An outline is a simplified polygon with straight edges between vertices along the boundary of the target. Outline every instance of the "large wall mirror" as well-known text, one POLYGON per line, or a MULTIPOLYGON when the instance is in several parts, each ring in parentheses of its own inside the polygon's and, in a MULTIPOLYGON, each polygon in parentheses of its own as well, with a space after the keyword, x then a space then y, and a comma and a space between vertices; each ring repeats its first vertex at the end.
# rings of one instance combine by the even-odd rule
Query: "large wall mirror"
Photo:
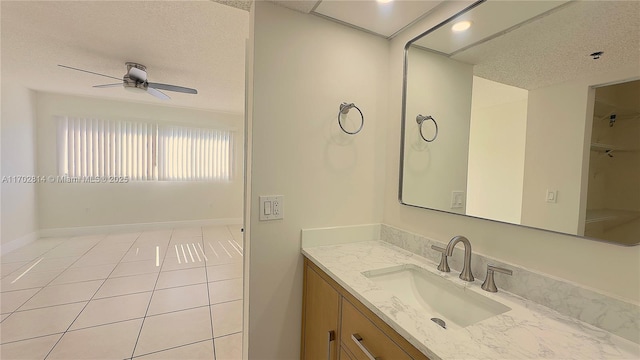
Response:
POLYGON ((640 244, 640 1, 492 1, 477 2, 464 12, 407 43, 405 50, 405 80, 403 98, 401 166, 399 199, 403 204, 526 226, 626 245, 640 244))

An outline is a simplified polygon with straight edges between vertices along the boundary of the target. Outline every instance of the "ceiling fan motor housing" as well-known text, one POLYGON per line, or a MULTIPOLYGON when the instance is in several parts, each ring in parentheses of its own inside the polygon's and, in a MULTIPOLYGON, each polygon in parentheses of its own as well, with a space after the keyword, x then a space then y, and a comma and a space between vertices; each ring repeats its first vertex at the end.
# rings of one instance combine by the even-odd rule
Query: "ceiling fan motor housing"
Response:
POLYGON ((123 80, 123 86, 128 90, 132 90, 137 91, 137 89, 144 91, 147 91, 148 87, 147 79, 146 66, 137 63, 131 62, 126 62, 127 70, 127 74, 124 75, 123 80))
POLYGON ((136 63, 130 62, 126 62, 127 70, 127 74, 131 79, 143 82, 147 82, 147 77, 146 66, 136 63))
POLYGON ((148 87, 148 86, 147 82, 144 82, 133 79, 132 80, 128 74, 123 77, 123 84, 124 88, 128 90, 133 89, 131 90, 139 89, 143 91, 147 91, 148 87))

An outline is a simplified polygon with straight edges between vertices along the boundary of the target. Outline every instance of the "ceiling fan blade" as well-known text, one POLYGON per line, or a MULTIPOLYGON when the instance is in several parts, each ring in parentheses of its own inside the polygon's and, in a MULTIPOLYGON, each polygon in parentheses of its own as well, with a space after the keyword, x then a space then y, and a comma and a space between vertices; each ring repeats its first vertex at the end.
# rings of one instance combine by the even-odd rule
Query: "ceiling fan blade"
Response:
POLYGON ((196 89, 189 88, 173 85, 157 83, 148 83, 149 88, 153 88, 165 90, 170 91, 186 93, 191 94, 196 94, 198 93, 196 89))
POLYGON ((148 93, 162 100, 169 100, 170 98, 169 96, 158 90, 154 88, 150 87, 148 87, 147 90, 148 93))
POLYGON ((113 84, 109 84, 95 85, 92 87, 97 88, 104 88, 119 87, 123 86, 123 83, 115 83, 113 84))
POLYGON ((70 69, 84 72, 92 74, 110 78, 118 80, 121 80, 121 78, 119 78, 111 76, 98 73, 86 70, 75 68, 68 66, 58 64, 58 66, 70 69))

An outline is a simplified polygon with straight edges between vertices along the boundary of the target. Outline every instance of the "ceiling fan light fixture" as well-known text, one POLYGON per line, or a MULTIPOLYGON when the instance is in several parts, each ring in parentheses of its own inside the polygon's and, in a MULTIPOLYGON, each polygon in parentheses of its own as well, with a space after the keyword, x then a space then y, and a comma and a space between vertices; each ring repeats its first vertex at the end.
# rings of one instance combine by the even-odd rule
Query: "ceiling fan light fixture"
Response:
POLYGON ((145 82, 147 81, 147 77, 146 66, 137 63, 131 62, 126 62, 125 64, 127 67, 127 74, 125 75, 129 76, 132 80, 140 81, 141 82, 145 82))
POLYGON ((472 23, 472 22, 467 20, 463 20, 463 21, 456 22, 451 28, 451 29, 454 33, 458 33, 466 31, 471 27, 472 23))

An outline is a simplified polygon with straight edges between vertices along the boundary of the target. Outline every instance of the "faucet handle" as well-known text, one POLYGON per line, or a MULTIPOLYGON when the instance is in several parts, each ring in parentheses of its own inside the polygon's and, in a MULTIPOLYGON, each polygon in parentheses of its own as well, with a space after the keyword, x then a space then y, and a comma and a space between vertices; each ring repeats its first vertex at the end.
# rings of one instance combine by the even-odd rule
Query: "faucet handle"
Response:
POLYGON ((494 272, 498 272, 503 273, 508 275, 512 275, 512 270, 488 264, 487 267, 487 275, 481 287, 484 290, 490 292, 494 292, 494 293, 498 291, 494 280, 494 272))
POLYGON ((450 267, 449 267, 445 248, 435 245, 431 245, 431 248, 441 253, 441 259, 439 264, 437 268, 439 271, 446 272, 450 272, 450 267))
POLYGON ((445 248, 435 245, 431 245, 431 249, 435 250, 439 252, 443 253, 447 250, 445 248))

